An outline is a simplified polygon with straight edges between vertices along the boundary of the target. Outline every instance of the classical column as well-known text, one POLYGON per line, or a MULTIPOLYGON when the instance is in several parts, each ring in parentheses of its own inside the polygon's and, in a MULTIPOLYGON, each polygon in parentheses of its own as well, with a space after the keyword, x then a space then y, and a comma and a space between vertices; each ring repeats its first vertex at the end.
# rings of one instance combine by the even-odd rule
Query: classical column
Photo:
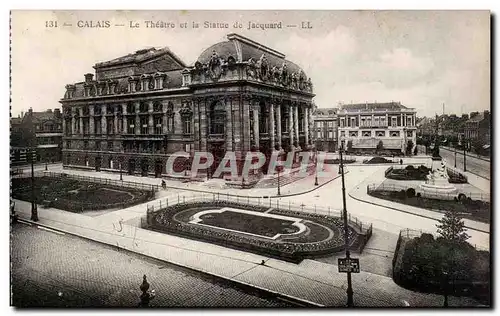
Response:
POLYGON ((107 119, 106 115, 107 111, 107 105, 103 104, 101 110, 101 133, 102 135, 106 135, 107 133, 107 119))
POLYGON ((401 124, 398 126, 404 126, 403 123, 403 115, 401 112, 400 117, 401 117, 400 121, 401 119, 401 124))
POLYGON ((163 134, 167 134, 168 132, 168 117, 167 113, 168 109, 168 103, 166 109, 164 105, 163 110, 163 117, 162 132, 163 134))
POLYGON ((71 133, 72 135, 76 134, 76 122, 75 115, 77 111, 78 110, 74 107, 72 107, 71 110, 71 133))
POLYGON ((128 130, 128 128, 127 123, 128 125, 127 116, 127 104, 122 104, 122 134, 127 134, 128 130))
POLYGON ((140 134, 140 127, 141 129, 140 122, 140 118, 139 114, 140 110, 140 103, 138 102, 136 102, 135 107, 135 113, 136 111, 135 120, 135 134, 140 134))
POLYGON ((270 116, 269 121, 269 130, 270 142, 271 150, 274 150, 275 148, 275 121, 274 108, 274 104, 272 103, 270 103, 269 116, 270 116))
POLYGON ((304 107, 304 122, 303 120, 305 139, 305 144, 308 145, 310 144, 309 137, 309 109, 308 107, 304 107))
POLYGON ((148 134, 152 135, 153 133, 154 135, 154 127, 153 110, 154 110, 153 106, 153 102, 151 100, 148 105, 148 134))
POLYGON ((293 146, 294 140, 294 127, 293 114, 294 112, 291 104, 288 105, 289 125, 289 134, 290 146, 293 146))
POLYGON ((233 134, 233 130, 232 111, 231 107, 232 101, 230 96, 229 99, 225 100, 226 116, 226 125, 225 129, 226 139, 226 150, 228 151, 232 151, 234 150, 233 145, 234 139, 233 134))
POLYGON ((115 106, 114 113, 114 133, 116 136, 119 132, 118 125, 118 106, 115 106))
MULTIPOLYGON (((94 119, 94 106, 89 106, 89 133, 90 135, 94 135, 95 134, 94 119)), ((83 126, 80 127, 83 128, 83 126)))
POLYGON ((389 119, 388 114, 387 112, 385 116, 387 118, 385 120, 386 126, 390 126, 391 125, 388 120, 389 119))
POLYGON ((276 127, 277 141, 279 145, 279 148, 277 149, 281 149, 282 147, 282 129, 281 122, 282 124, 281 117, 281 105, 282 104, 278 103, 276 109, 276 123, 277 123, 276 127))
POLYGON ((295 136, 297 143, 298 146, 300 146, 299 130, 299 126, 298 109, 298 104, 296 104, 293 106, 294 112, 294 124, 295 124, 294 128, 295 132, 295 136))
POLYGON ((79 122, 80 126, 79 131, 80 134, 83 134, 83 107, 80 107, 79 110, 79 118, 80 116, 79 122))
POLYGON ((260 145, 259 140, 260 136, 259 131, 259 109, 258 107, 254 107, 253 110, 253 125, 254 143, 255 145, 257 150, 259 149, 260 145))

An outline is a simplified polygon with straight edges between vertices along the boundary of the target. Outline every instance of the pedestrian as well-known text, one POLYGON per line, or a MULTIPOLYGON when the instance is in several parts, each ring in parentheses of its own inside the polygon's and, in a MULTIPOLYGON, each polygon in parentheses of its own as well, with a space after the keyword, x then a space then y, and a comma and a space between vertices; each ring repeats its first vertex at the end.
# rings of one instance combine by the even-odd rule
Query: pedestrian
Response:
POLYGON ((404 164, 403 163, 403 160, 401 158, 400 160, 400 165, 404 164))

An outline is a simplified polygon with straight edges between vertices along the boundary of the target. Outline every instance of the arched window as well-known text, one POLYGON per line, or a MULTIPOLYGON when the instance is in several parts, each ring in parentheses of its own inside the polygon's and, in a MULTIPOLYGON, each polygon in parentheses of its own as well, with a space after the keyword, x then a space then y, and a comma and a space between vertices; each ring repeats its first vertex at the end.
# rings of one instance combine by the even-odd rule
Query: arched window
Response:
POLYGON ((211 134, 224 134, 225 130, 225 126, 226 114, 225 106, 220 102, 216 102, 212 104, 210 111, 210 128, 211 134))

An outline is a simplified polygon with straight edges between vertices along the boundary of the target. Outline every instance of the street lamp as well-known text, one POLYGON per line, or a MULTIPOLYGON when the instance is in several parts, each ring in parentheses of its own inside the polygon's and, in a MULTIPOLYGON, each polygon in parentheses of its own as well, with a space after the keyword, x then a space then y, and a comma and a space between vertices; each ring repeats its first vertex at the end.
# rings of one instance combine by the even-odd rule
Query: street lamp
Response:
MULTIPOLYGON (((350 255, 348 239, 348 225, 347 216, 346 203, 345 184, 344 173, 343 154, 342 156, 343 149, 343 145, 339 152, 340 156, 340 164, 342 183, 343 210, 344 228, 344 234, 345 246, 346 258, 348 262, 350 259, 350 255)), ((352 286, 351 273, 349 269, 347 272, 347 306, 352 308, 353 304, 353 291, 352 286)))
POLYGON ((317 148, 315 148, 315 186, 318 186, 318 175, 317 164, 318 160, 317 153, 317 148))
POLYGON ((36 222, 38 221, 37 208, 36 202, 35 199, 35 191, 34 186, 35 182, 34 175, 34 162, 36 153, 34 149, 32 148, 30 152, 31 160, 31 220, 36 222))
POLYGON ((122 173, 122 161, 119 161, 120 175, 120 180, 123 180, 122 173))
POLYGON ((443 307, 448 307, 448 274, 447 272, 443 272, 443 282, 444 300, 443 307))
POLYGON ((280 190, 280 178, 281 166, 278 166, 278 190, 277 195, 279 196, 281 195, 280 190))

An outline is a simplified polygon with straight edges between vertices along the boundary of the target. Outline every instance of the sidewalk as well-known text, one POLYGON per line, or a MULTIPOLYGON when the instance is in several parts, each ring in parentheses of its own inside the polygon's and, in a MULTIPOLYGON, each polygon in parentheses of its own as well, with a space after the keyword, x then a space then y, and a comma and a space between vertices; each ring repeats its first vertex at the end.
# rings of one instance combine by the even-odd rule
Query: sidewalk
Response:
MULTIPOLYGON (((490 162, 490 157, 486 156, 479 155, 475 154, 472 154, 468 152, 466 152, 466 156, 469 157, 478 159, 490 162)), ((442 148, 449 151, 454 152, 455 150, 454 148, 443 146, 440 147, 442 148)), ((459 150, 456 151, 463 155, 463 150, 459 150)))
MULTIPOLYGON (((366 190, 369 184, 375 184, 383 182, 385 179, 385 170, 381 169, 373 174, 349 192, 349 196, 356 200, 392 209, 435 220, 439 220, 443 217, 442 213, 415 207, 377 198, 369 195, 366 190)), ((489 234, 490 232, 490 225, 486 223, 465 219, 464 218, 465 225, 470 229, 489 234)))
MULTIPOLYGON (((304 194, 313 191, 338 178, 338 174, 328 178, 322 177, 318 177, 318 186, 315 185, 315 175, 313 174, 291 183, 280 188, 280 196, 277 195, 277 187, 248 189, 228 188, 224 186, 223 180, 219 179, 212 179, 206 182, 184 182, 168 179, 164 179, 167 187, 167 191, 172 189, 204 193, 212 193, 227 194, 240 197, 261 198, 272 198, 285 197, 304 194)), ((49 168, 50 171, 82 176, 96 177, 105 179, 120 180, 120 175, 116 173, 90 171, 67 169, 63 169, 61 165, 53 168, 49 168)), ((122 174, 123 181, 127 181, 152 185, 161 185, 161 178, 141 177, 122 174)))
MULTIPOLYGON (((90 217, 54 209, 38 209, 39 220, 36 224, 114 246, 178 265, 271 292, 295 301, 301 301, 310 306, 344 306, 346 301, 346 279, 344 274, 339 274, 337 266, 304 259, 299 265, 202 242, 154 232, 135 227, 117 219, 130 220, 139 218, 147 212, 144 204, 96 217, 90 217), (265 260, 265 265, 260 265, 261 260, 265 260)), ((413 292, 399 287, 390 278, 361 271, 363 272, 353 275, 354 302, 358 306, 429 306, 442 306, 443 298, 438 295, 413 292)), ((30 203, 16 200, 16 211, 20 218, 29 221, 30 215, 30 203)), ((473 299, 449 297, 450 306, 475 305, 473 299)))

